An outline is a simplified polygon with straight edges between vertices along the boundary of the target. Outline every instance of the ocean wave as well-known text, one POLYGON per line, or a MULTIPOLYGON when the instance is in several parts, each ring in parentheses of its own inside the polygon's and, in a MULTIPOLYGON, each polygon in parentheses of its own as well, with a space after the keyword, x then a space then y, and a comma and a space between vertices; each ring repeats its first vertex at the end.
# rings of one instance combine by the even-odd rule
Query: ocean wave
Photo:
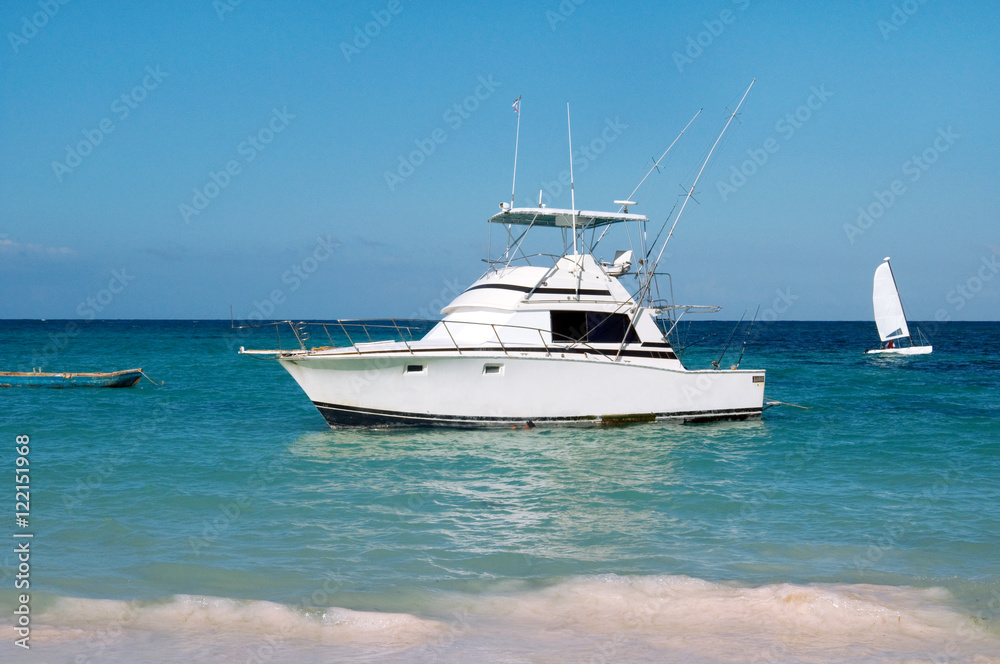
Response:
POLYGON ((967 615, 956 609, 951 595, 945 590, 853 584, 800 585, 787 583, 751 587, 678 576, 602 576, 576 577, 544 588, 496 590, 482 594, 430 593, 408 614, 333 608, 301 608, 273 602, 183 595, 156 602, 60 598, 35 619, 32 637, 39 654, 85 661, 132 662, 137 647, 156 647, 159 656, 146 661, 331 661, 358 661, 373 657, 386 661, 579 661, 790 662, 794 661, 949 662, 1000 663, 1000 636, 996 614, 967 615))
POLYGON ((505 623, 531 625, 538 631, 596 636, 596 641, 618 641, 624 646, 663 653, 687 652, 687 661, 847 661, 872 658, 876 661, 914 660, 955 661, 1000 662, 1000 642, 995 615, 991 625, 956 610, 951 596, 946 590, 854 584, 800 585, 786 583, 751 587, 705 581, 683 576, 630 577, 610 575, 575 579, 540 591, 488 599, 489 611, 505 623))
POLYGON ((359 611, 339 607, 321 608, 294 607, 276 602, 187 595, 178 595, 165 600, 153 602, 59 597, 38 618, 31 638, 38 644, 79 642, 83 645, 98 643, 108 646, 142 633, 180 638, 186 641, 204 638, 240 640, 256 639, 271 643, 281 641, 352 646, 375 645, 389 647, 408 647, 428 642, 440 634, 445 627, 436 621, 402 613, 359 611))

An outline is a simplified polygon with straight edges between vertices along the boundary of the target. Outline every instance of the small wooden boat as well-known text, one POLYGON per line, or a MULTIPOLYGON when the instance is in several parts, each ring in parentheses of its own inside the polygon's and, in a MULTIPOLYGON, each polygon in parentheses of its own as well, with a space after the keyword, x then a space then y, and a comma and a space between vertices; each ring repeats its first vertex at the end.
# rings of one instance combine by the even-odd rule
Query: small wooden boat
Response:
POLYGON ((79 387, 132 387, 143 377, 142 368, 111 372, 65 373, 25 372, 0 372, 0 387, 45 387, 56 388, 79 387))

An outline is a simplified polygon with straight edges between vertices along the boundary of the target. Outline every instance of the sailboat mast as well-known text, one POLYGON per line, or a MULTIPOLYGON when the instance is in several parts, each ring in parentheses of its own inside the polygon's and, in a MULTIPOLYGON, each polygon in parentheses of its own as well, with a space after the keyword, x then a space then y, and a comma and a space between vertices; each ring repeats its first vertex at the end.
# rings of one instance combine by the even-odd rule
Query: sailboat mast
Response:
MULTIPOLYGON (((890 257, 886 257, 884 260, 888 267, 893 286, 896 292, 896 296, 901 310, 904 322, 908 320, 899 292, 897 283, 896 283, 890 261, 890 257)), ((907 339, 911 339, 911 335, 907 335, 907 339)))

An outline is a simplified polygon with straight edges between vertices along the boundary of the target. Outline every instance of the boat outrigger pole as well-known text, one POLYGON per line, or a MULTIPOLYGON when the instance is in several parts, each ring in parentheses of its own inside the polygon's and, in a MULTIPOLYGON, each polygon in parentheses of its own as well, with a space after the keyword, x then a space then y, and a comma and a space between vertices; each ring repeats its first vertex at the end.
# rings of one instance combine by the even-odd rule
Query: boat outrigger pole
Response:
POLYGON ((697 183, 705 169, 715 149, 738 112, 749 92, 755 82, 755 77, 748 87, 736 108, 730 115, 728 120, 714 143, 687 193, 681 207, 675 219, 656 259, 653 263, 652 267, 648 270, 646 283, 640 291, 648 293, 655 270, 672 235, 677 224, 685 209, 688 202, 692 197, 697 183))
MULTIPOLYGON (((627 198, 621 201, 615 201, 615 203, 620 205, 619 212, 628 212, 628 204, 634 204, 632 198, 652 172, 656 169, 659 173, 659 165, 676 143, 702 111, 704 109, 699 109, 675 138, 665 151, 662 153, 660 158, 653 161, 653 165, 637 185, 627 198)), ((597 246, 611 227, 611 225, 608 225, 593 245, 592 249, 597 246)))
MULTIPOLYGON (((663 153, 660 158, 654 161, 653 165, 630 194, 624 201, 631 201, 632 198, 648 177, 654 170, 659 170, 659 164, 665 157, 683 134, 704 109, 699 109, 675 138, 673 141, 663 153)), ((627 212, 626 205, 622 203, 619 212, 627 212)))

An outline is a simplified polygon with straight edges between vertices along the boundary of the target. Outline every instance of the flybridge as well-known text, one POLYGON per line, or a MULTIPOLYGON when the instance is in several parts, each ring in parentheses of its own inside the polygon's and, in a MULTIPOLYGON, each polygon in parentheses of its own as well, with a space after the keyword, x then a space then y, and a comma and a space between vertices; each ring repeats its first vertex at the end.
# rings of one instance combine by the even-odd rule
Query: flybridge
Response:
POLYGON ((631 221, 640 222, 647 222, 648 218, 642 215, 634 214, 546 208, 516 208, 506 209, 490 218, 489 223, 511 224, 548 227, 560 227, 571 228, 575 226, 578 230, 603 226, 615 223, 631 221))

